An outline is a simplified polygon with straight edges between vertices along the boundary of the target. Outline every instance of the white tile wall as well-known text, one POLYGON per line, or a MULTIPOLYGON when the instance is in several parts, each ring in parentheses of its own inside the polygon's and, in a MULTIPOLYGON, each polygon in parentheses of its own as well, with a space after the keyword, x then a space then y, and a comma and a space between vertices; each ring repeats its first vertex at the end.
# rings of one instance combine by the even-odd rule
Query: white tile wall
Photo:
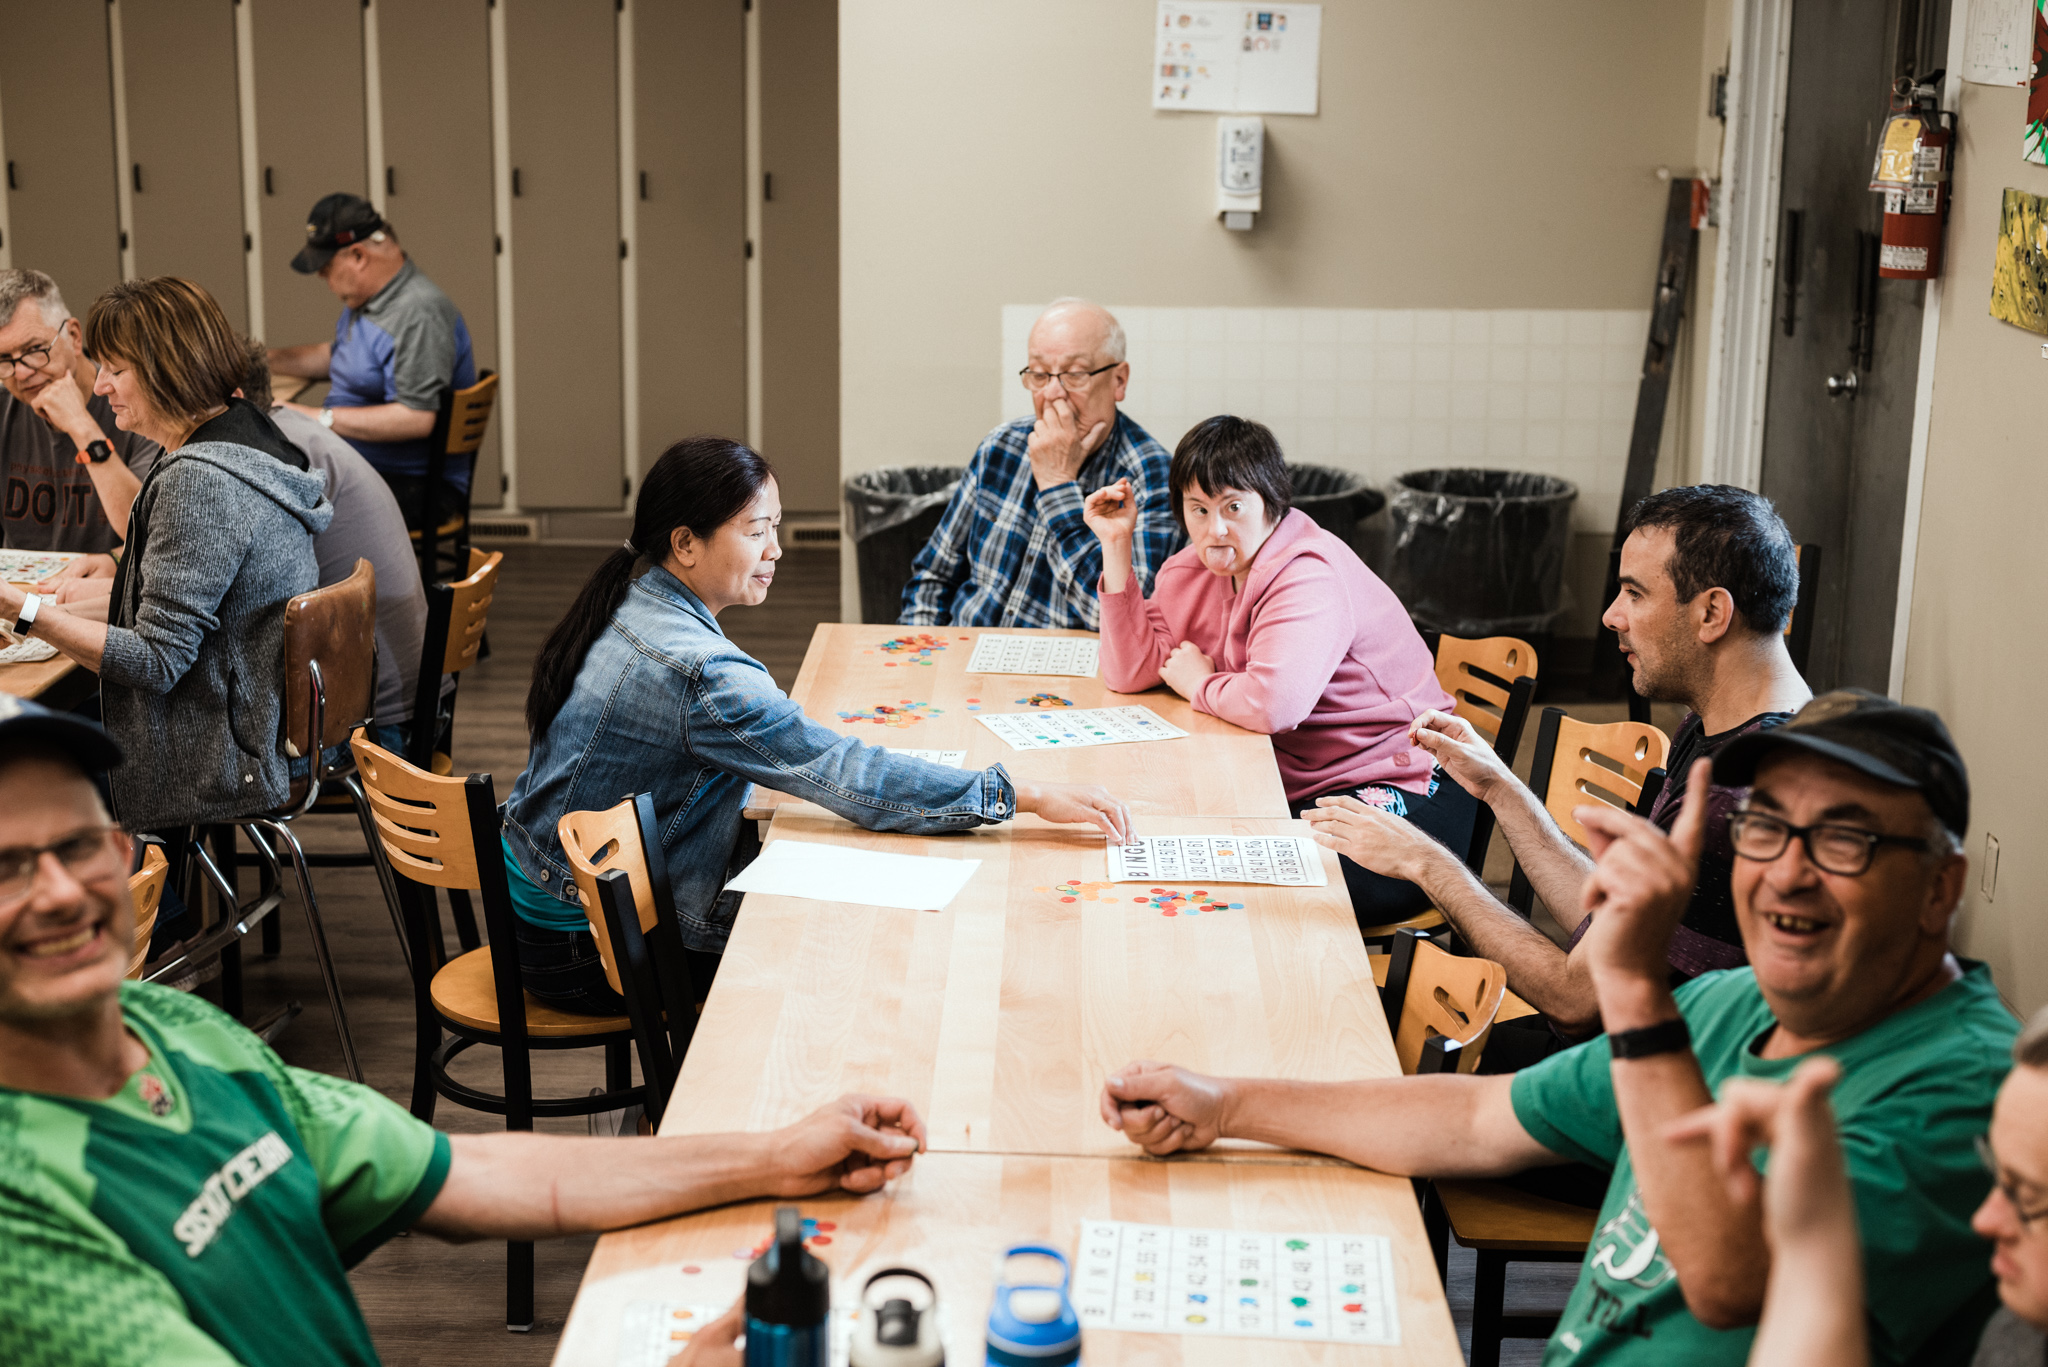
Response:
MULTIPOLYGON (((1253 418, 1273 428, 1290 459, 1357 470, 1383 486, 1407 470, 1456 465, 1537 471, 1567 478, 1580 487, 1574 526, 1585 532, 1610 532, 1616 518, 1648 324, 1647 310, 1406 310, 1111 307, 1126 331, 1132 375, 1125 410, 1170 450, 1193 423, 1222 411, 1253 418)), ((1015 375, 1025 364, 1028 332, 1042 305, 1009 305, 1002 308, 1003 369, 998 379, 1004 420, 1029 414, 1029 399, 1015 375)))

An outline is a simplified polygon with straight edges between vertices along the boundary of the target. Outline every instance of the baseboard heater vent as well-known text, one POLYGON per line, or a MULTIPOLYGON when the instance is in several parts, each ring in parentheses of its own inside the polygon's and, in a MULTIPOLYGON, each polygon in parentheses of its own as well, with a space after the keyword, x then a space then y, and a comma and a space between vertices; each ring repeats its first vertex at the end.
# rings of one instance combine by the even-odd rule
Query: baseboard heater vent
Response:
POLYGON ((837 545, 841 539, 840 528, 832 524, 816 524, 812 525, 794 525, 783 528, 782 539, 794 546, 820 546, 837 545))
POLYGON ((473 517, 471 523, 471 539, 478 542, 539 542, 539 524, 536 518, 473 517))

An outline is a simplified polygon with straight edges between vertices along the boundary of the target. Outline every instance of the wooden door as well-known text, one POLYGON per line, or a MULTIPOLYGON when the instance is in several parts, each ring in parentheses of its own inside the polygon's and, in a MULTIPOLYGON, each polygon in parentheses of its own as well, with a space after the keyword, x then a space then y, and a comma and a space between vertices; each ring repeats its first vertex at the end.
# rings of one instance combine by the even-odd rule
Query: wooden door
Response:
POLYGON ((332 340, 341 305, 319 278, 292 272, 289 262, 304 244, 307 217, 314 204, 334 191, 368 195, 361 0, 249 0, 253 35, 265 338, 272 347, 332 340))
POLYGON ((519 503, 529 509, 619 509, 623 501, 623 423, 615 10, 613 0, 504 0, 512 176, 513 307, 516 326, 519 503))
POLYGON ((0 113, 6 128, 6 188, 13 241, 9 244, 14 267, 40 270, 54 277, 70 310, 82 318, 95 297, 121 279, 120 230, 117 205, 107 7, 103 0, 49 0, 9 7, 0 41, 0 113))
POLYGON ((641 472, 648 470, 663 449, 683 436, 709 434, 746 439, 746 347, 744 14, 731 0, 683 0, 635 9, 635 136, 639 162, 636 219, 641 472))
POLYGON ((233 0, 121 0, 121 24, 130 154, 131 223, 134 269, 139 278, 179 275, 208 289, 237 328, 248 328, 233 0))
MULTIPOLYGON (((385 155, 386 215, 412 259, 455 303, 467 321, 478 371, 498 368, 488 9, 476 0, 405 0, 379 6, 378 24, 385 155)), ((502 503, 500 452, 502 408, 490 425, 474 471, 473 502, 480 507, 502 503)))

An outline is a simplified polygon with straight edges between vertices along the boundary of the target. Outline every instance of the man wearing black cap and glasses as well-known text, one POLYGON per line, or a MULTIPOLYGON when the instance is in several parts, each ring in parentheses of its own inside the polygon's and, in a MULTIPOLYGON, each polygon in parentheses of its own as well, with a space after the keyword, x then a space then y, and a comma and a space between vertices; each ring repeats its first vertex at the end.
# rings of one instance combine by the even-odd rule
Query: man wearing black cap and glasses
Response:
MULTIPOLYGON (((459 309, 408 258, 391 227, 367 200, 337 192, 315 204, 306 227, 307 243, 290 264, 298 273, 319 275, 345 306, 332 342, 272 349, 268 357, 272 374, 332 382, 326 406, 286 405, 317 419, 350 442, 391 485, 411 527, 417 531, 428 467, 428 443, 444 393, 476 383, 469 331, 459 309)), ((444 496, 443 507, 466 504, 472 470, 460 461, 444 472, 453 496, 444 496)))
POLYGON ((1949 952, 1949 926, 1965 888, 1968 785, 1962 760, 1937 716, 1856 690, 1816 697, 1783 726, 1738 738, 1691 773, 1683 812, 1670 833, 1599 803, 1577 809, 1597 861, 1581 898, 1592 923, 1585 939, 1606 1034, 1511 1076, 1437 1075, 1332 1083, 1206 1078, 1161 1063, 1133 1063, 1107 1080, 1104 1119, 1150 1153, 1165 1154, 1232 1136, 1327 1152, 1393 1175, 1491 1178, 1571 1160, 1613 1169, 1599 1223, 1546 1361, 1578 1364, 1743 1364, 1772 1263, 1758 1201, 1733 1198, 1703 1140, 1674 1141, 1666 1130, 1736 1076, 1783 1080, 1808 1056, 1827 1053, 1842 1069, 1833 1093, 1862 1242, 1873 1363, 1963 1362, 1997 1299, 1969 1220, 1991 1185, 1973 1145, 1986 1128, 2017 1027, 1984 967, 1949 952), (1667 947, 1695 889, 1712 780, 1752 792, 1731 820, 1735 908, 1749 966, 1706 973, 1673 990, 1667 947))

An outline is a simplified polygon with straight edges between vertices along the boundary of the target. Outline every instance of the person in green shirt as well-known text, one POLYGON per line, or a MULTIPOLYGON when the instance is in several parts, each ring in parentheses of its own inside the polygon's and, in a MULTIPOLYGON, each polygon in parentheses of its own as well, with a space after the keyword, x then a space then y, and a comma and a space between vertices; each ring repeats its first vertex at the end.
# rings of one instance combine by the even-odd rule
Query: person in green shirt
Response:
POLYGON ((750 1197, 875 1190, 907 1170, 925 1135, 914 1109, 900 1100, 849 1096, 778 1132, 674 1138, 591 1138, 519 1133, 445 1136, 369 1088, 286 1065, 260 1040, 205 1001, 166 988, 123 981, 134 934, 129 837, 112 823, 88 774, 119 765, 120 749, 94 724, 0 694, 0 1363, 21 1367, 374 1364, 377 1356, 345 1271, 384 1241, 407 1228, 448 1240, 530 1240, 613 1228, 750 1197))
POLYGON ((1666 1127, 1704 1106, 1731 1077, 1783 1078, 1811 1055, 1832 1057, 1841 1072, 1833 1093, 1860 1224, 1873 1362, 1963 1364, 1998 1299, 1969 1220, 1991 1185, 1973 1146, 1985 1130, 2017 1027, 1982 966, 1949 953, 1949 927, 1965 886, 1968 789, 1964 765, 1938 716, 1850 689, 1816 697, 1783 726, 1740 738, 1690 774, 1685 810, 1670 833, 1601 805, 1579 808, 1597 859, 1581 898, 1594 923, 1584 942, 1607 1034, 1512 1076, 1445 1075, 1332 1083, 1207 1078, 1158 1063, 1134 1063, 1106 1081, 1104 1120, 1152 1154, 1202 1147, 1225 1135, 1327 1152, 1393 1175, 1487 1178, 1574 1159, 1614 1169, 1597 1228, 1546 1364, 1742 1364, 1749 1351, 1772 1263, 1758 1198, 1737 1199, 1720 1177, 1706 1141, 1669 1139, 1666 1127), (1730 822, 1735 906, 1750 967, 1706 974, 1672 991, 1665 952, 1695 885, 1709 783, 1753 788, 1730 822))

